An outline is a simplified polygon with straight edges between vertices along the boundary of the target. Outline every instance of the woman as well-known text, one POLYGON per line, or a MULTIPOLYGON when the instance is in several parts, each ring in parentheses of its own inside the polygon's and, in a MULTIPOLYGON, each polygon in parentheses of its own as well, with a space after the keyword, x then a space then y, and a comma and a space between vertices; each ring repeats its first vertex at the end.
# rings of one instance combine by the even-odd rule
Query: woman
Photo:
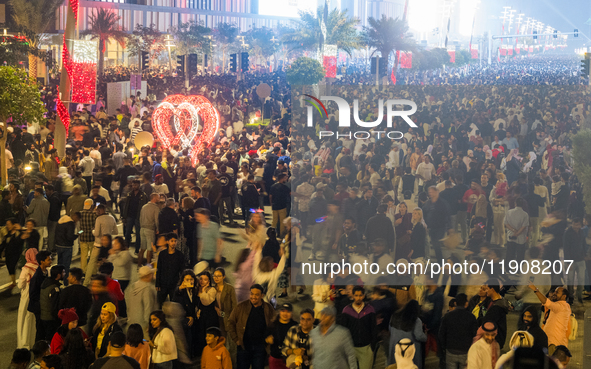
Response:
POLYGON ((199 285, 198 290, 198 298, 196 303, 197 307, 196 309, 198 334, 196 340, 198 355, 201 355, 202 350, 206 346, 205 333, 208 327, 219 327, 220 324, 218 315, 215 308, 216 306, 216 289, 212 285, 212 278, 210 272, 204 271, 197 276, 199 285))
POLYGON ((395 260, 398 260, 402 258, 409 259, 409 256, 412 250, 410 246, 410 232, 413 228, 412 218, 412 214, 408 212, 408 208, 405 202, 401 202, 397 207, 394 217, 394 223, 396 235, 396 247, 395 260))
MULTIPOLYGON (((237 299, 236 292, 233 286, 226 282, 226 274, 224 269, 218 266, 213 273, 213 279, 215 284, 216 294, 216 302, 215 309, 219 319, 219 326, 224 337, 228 337, 229 319, 231 313, 237 305, 237 299)), ((236 345, 232 339, 226 339, 226 347, 234 359, 236 356, 236 345)), ((236 362, 233 362, 233 366, 235 366, 236 362)))
POLYGON ((246 238, 248 241, 248 247, 254 250, 258 249, 263 247, 265 243, 267 238, 266 233, 265 221, 262 212, 256 212, 251 215, 251 218, 246 227, 246 238))
POLYGON ((194 219, 194 200, 188 196, 182 199, 182 205, 179 210, 180 226, 181 224, 179 250, 185 256, 185 260, 190 260, 190 266, 196 264, 197 260, 197 249, 195 243, 196 238, 195 233, 196 227, 196 223, 194 219))
POLYGON ((292 319, 293 314, 291 304, 286 303, 281 305, 279 312, 274 320, 268 328, 265 334, 266 338, 266 343, 270 345, 269 365, 269 369, 282 369, 286 368, 286 361, 282 353, 282 349, 285 338, 289 329, 299 324, 292 319))
POLYGON ((21 233, 21 237, 24 241, 25 250, 26 249, 34 248, 38 249, 40 240, 40 236, 39 232, 35 228, 37 223, 32 219, 28 219, 25 224, 25 230, 21 233))
POLYGON ((150 361, 151 356, 150 347, 147 341, 144 340, 144 333, 142 327, 138 324, 132 324, 128 327, 126 339, 126 344, 124 349, 123 354, 132 358, 136 360, 140 365, 140 369, 148 369, 150 361))
MULTIPOLYGON (((133 259, 127 248, 127 244, 123 237, 119 236, 113 239, 112 247, 108 252, 108 261, 112 263, 114 267, 114 270, 111 278, 118 281, 122 290, 124 293, 130 282, 133 263, 133 259)), ((125 299, 124 299, 119 302, 119 313, 120 317, 125 318, 127 317, 127 309, 125 299)))
POLYGON ((174 295, 173 301, 180 304, 185 309, 185 318, 183 321, 183 329, 186 337, 187 347, 192 348, 191 357, 198 356, 198 352, 196 352, 194 343, 197 335, 197 320, 196 311, 198 295, 198 290, 196 284, 196 277, 192 270, 187 269, 181 274, 180 283, 174 295))
POLYGON ((62 364, 62 369, 88 369, 95 359, 95 355, 89 350, 84 333, 81 329, 70 329, 65 337, 60 355, 62 364))
POLYGON ((30 281, 39 266, 36 257, 38 251, 35 247, 26 251, 25 255, 26 263, 22 269, 20 276, 17 282, 17 286, 21 292, 21 297, 19 305, 17 321, 17 347, 31 349, 35 343, 36 323, 34 314, 28 311, 27 310, 29 302, 29 289, 30 281))
POLYGON ((150 315, 150 321, 149 334, 150 340, 148 343, 152 350, 152 356, 151 360, 153 365, 153 369, 172 369, 174 360, 178 359, 177 349, 174 334, 169 324, 167 323, 165 315, 161 310, 155 310, 150 315))
POLYGON ((96 359, 106 355, 111 335, 117 331, 123 331, 117 322, 116 309, 115 304, 108 302, 103 305, 99 316, 93 329, 93 335, 91 340, 91 344, 94 349, 96 359))
POLYGON ((13 218, 11 218, 6 220, 6 227, 7 233, 0 245, 0 255, 4 250, 7 269, 11 280, 10 289, 16 287, 16 269, 19 259, 22 254, 23 250, 24 241, 21 237, 21 225, 13 218))
POLYGON ((426 246, 427 228, 425 222, 423 218, 423 210, 417 207, 413 211, 411 220, 412 226, 412 230, 406 232, 410 232, 410 253, 408 259, 416 260, 417 259, 426 257, 426 246))
MULTIPOLYGON (((68 309, 61 309, 58 313, 58 317, 61 321, 61 326, 57 330, 53 337, 50 345, 52 354, 60 354, 63 348, 64 341, 69 331, 73 330, 78 329, 78 316, 74 307, 68 309)), ((88 336, 82 330, 82 334, 85 341, 88 341, 88 336)))
POLYGON ((413 359, 414 364, 420 369, 422 368, 422 349, 419 342, 427 342, 427 337, 423 331, 422 322, 419 317, 420 312, 419 303, 415 300, 410 300, 406 305, 394 313, 392 316, 390 324, 390 346, 388 360, 389 365, 395 363, 395 346, 400 340, 406 338, 411 340, 415 345, 417 351, 413 359))

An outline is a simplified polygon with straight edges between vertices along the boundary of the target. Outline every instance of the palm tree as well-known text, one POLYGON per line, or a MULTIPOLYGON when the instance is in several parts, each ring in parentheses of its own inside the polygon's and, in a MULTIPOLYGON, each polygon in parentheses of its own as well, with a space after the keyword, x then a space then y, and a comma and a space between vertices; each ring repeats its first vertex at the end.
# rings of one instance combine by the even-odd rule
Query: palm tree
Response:
MULTIPOLYGON (((13 12, 13 20, 16 25, 29 31, 31 35, 27 35, 28 42, 31 49, 38 49, 40 42, 40 36, 45 32, 55 19, 55 14, 58 8, 63 4, 64 0, 10 0, 10 4, 13 12)), ((29 60, 29 77, 37 78, 37 56, 33 53, 29 52, 28 56, 29 60)))
MULTIPOLYGON (((364 27, 363 36, 363 40, 370 48, 374 48, 381 53, 383 58, 388 58, 390 53, 395 50, 400 51, 411 51, 415 49, 415 42, 410 33, 407 22, 398 18, 389 18, 384 15, 379 20, 372 17, 368 18, 369 27, 364 27)), ((395 66, 397 61, 395 59, 395 66)))
POLYGON ((237 37, 239 33, 239 28, 234 25, 236 24, 228 23, 219 23, 217 28, 214 31, 214 38, 220 47, 221 45, 222 55, 222 72, 226 71, 225 70, 226 64, 226 54, 230 46, 236 42, 237 37))
POLYGON ((322 53, 324 44, 330 44, 337 45, 337 49, 342 49, 350 55, 354 49, 358 48, 360 39, 355 27, 360 22, 355 18, 348 18, 346 10, 342 12, 336 9, 329 12, 326 21, 326 39, 322 32, 323 7, 318 7, 316 14, 309 12, 300 12, 300 18, 294 32, 283 35, 283 41, 294 49, 305 49, 312 50, 319 49, 322 53))
POLYGON ((81 35, 91 35, 92 40, 99 39, 99 52, 98 75, 102 76, 104 68, 104 55, 106 43, 113 39, 119 43, 123 48, 124 46, 127 35, 119 25, 118 22, 120 18, 115 12, 103 8, 99 8, 96 13, 91 14, 89 20, 90 28, 82 32, 81 35))

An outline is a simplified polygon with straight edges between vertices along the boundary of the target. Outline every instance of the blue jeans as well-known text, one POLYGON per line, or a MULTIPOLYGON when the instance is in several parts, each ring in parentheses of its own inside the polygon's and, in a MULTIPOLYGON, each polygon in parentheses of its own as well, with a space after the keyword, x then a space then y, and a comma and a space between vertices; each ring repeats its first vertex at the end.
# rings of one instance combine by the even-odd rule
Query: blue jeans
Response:
POLYGON ((131 241, 132 229, 135 227, 136 240, 135 245, 135 250, 137 254, 138 253, 141 245, 140 226, 139 216, 138 218, 127 217, 125 225, 125 240, 128 245, 131 245, 131 241))
POLYGON ((264 369, 265 365, 266 354, 265 345, 263 344, 259 344, 257 345, 253 345, 245 346, 245 349, 239 346, 237 349, 237 369, 250 369, 252 364, 252 369, 264 369))
POLYGON ((467 364, 467 354, 453 354, 450 352, 446 350, 446 368, 449 369, 465 369, 467 364))
POLYGON ((62 265, 65 267, 65 271, 64 280, 67 280, 72 259, 73 248, 70 246, 65 246, 67 247, 57 245, 56 248, 57 250, 58 264, 62 265))
POLYGON ((153 365, 153 369, 172 369, 173 367, 173 361, 169 361, 165 362, 159 363, 154 363, 153 365))

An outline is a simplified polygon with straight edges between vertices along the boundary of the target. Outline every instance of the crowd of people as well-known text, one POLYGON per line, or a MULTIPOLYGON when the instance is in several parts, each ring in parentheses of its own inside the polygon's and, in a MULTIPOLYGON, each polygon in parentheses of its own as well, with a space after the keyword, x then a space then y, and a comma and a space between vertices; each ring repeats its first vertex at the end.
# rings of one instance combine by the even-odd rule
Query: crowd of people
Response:
POLYGON ((199 362, 202 368, 386 368, 422 368, 436 355, 440 368, 511 368, 513 361, 530 354, 554 367, 565 367, 570 359, 569 342, 576 338, 576 322, 572 308, 589 295, 588 218, 584 211, 581 186, 573 172, 572 134, 591 124, 588 95, 571 72, 579 67, 575 58, 538 57, 479 68, 407 74, 405 90, 363 87, 373 82, 362 73, 350 73, 333 86, 333 95, 354 96, 368 102, 358 110, 362 121, 373 121, 377 115, 374 100, 401 97, 414 101, 419 109, 411 117, 417 128, 396 121, 384 131, 402 131, 402 140, 376 136, 359 139, 349 137, 332 114, 315 127, 307 127, 302 94, 288 85, 284 73, 245 76, 239 81, 232 75, 197 75, 187 90, 173 77, 150 76, 148 93, 160 99, 172 93, 201 94, 210 100, 220 113, 221 127, 213 143, 199 152, 199 164, 194 168, 186 148, 134 144, 138 132, 151 131, 155 103, 136 95, 125 100, 113 116, 107 115, 102 97, 96 106, 81 106, 73 114, 64 158, 59 158, 53 144, 56 112, 50 86, 43 91, 48 120, 9 128, 7 147, 8 186, 2 191, 0 222, 3 226, 1 247, 12 286, 20 290, 17 343, 12 365, 16 368, 189 367, 199 362), (379 265, 421 263, 431 260, 468 261, 559 261, 574 260, 568 274, 554 268, 551 274, 489 271, 476 275, 414 273, 383 277, 356 274, 345 268, 338 274, 302 275, 302 263, 321 264, 326 261, 371 262, 379 265), (232 245, 225 242, 222 230, 240 233, 247 245, 236 260, 225 260, 232 245), (272 87, 271 96, 262 102, 255 89, 263 81, 272 87), (507 315, 519 311, 517 327, 508 326, 507 315), (319 139, 318 132, 324 128, 341 134, 319 139), (251 124, 261 115, 270 118, 270 124, 251 124), (309 294, 314 308, 298 308, 305 304, 309 294), (71 264, 79 249, 80 268, 71 264), (232 266, 234 283, 227 282, 232 266))

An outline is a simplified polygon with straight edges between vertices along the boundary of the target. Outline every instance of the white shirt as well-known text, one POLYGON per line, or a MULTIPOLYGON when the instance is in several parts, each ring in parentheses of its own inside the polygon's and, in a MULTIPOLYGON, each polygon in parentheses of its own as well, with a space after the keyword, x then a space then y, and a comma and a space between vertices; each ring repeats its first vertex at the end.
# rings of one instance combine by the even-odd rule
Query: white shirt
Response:
POLYGON ((152 188, 153 188, 155 193, 167 195, 169 192, 169 190, 167 184, 164 183, 160 185, 158 185, 154 183, 153 185, 152 183, 152 188))
POLYGON ((421 162, 417 167, 417 169, 416 174, 421 176, 424 179, 419 179, 419 185, 423 185, 424 181, 429 181, 435 173, 435 169, 433 163, 428 163, 421 162))

